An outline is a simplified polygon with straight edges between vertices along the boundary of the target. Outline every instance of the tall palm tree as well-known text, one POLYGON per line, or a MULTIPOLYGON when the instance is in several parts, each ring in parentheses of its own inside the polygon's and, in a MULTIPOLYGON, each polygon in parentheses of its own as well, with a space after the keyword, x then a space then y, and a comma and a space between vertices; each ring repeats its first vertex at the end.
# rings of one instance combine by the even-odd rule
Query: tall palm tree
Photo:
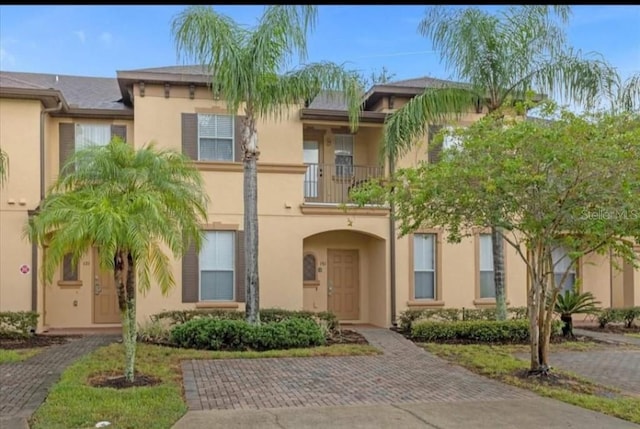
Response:
MULTIPOLYGON (((455 119, 468 112, 475 111, 491 114, 513 106, 514 101, 523 98, 530 90, 553 95, 592 107, 600 94, 610 95, 617 76, 613 68, 598 56, 587 57, 566 46, 564 32, 560 24, 567 22, 570 11, 568 6, 510 6, 495 15, 477 7, 457 9, 436 6, 429 9, 419 25, 419 32, 430 39, 442 62, 465 84, 447 85, 426 89, 391 115, 385 125, 384 150, 393 160, 408 151, 428 130, 429 124, 440 124, 455 119)), ((499 227, 492 227, 495 292, 498 319, 506 319, 504 256, 502 233, 499 227)))
POLYGON ((125 349, 125 379, 133 382, 136 345, 136 284, 143 293, 150 288, 152 276, 164 294, 175 284, 168 257, 162 250, 165 246, 177 257, 181 257, 192 242, 199 248, 202 240, 200 222, 206 221, 207 198, 200 173, 183 154, 166 150, 157 150, 152 143, 137 150, 117 137, 111 143, 103 147, 93 146, 76 152, 63 168, 60 176, 50 189, 38 212, 30 221, 25 231, 32 241, 47 248, 42 271, 45 279, 50 282, 66 254, 71 254, 74 263, 94 247, 99 250, 99 264, 102 269, 113 270, 121 314, 125 349))
POLYGON ((259 323, 258 219, 257 212, 257 181, 256 166, 259 155, 258 144, 257 120, 264 117, 278 120, 304 101, 315 97, 320 90, 327 89, 342 92, 346 98, 352 130, 356 129, 361 107, 361 89, 355 74, 338 65, 326 62, 303 65, 290 71, 284 71, 297 55, 301 63, 305 60, 307 52, 306 35, 314 26, 317 18, 317 8, 311 5, 295 6, 267 6, 255 28, 248 28, 215 11, 209 6, 197 6, 189 7, 175 17, 172 26, 178 52, 206 67, 211 76, 211 82, 214 93, 220 94, 231 114, 236 114, 242 107, 245 115, 240 136, 244 167, 244 199, 246 318, 249 323, 259 323))
POLYGON ((3 185, 8 178, 8 157, 6 153, 0 147, 0 187, 3 185))
POLYGON ((630 76, 623 82, 619 84, 619 90, 617 98, 614 101, 614 108, 618 107, 629 112, 640 110, 640 72, 636 72, 630 76))

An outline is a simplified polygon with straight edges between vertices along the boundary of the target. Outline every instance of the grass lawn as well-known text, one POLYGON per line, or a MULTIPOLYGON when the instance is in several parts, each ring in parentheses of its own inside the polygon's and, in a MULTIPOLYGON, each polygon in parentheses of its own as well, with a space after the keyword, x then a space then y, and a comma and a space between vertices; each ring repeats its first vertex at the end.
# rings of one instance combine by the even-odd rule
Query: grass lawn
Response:
MULTIPOLYGON (((543 384, 536 378, 523 379, 515 374, 528 368, 529 362, 516 358, 511 354, 517 352, 528 351, 528 346, 478 345, 449 345, 428 343, 422 345, 429 351, 443 358, 467 368, 476 373, 496 379, 502 382, 531 390, 537 394, 637 423, 640 423, 640 397, 633 397, 620 394, 618 390, 598 385, 574 374, 554 369, 554 372, 562 375, 563 383, 553 384, 543 384)), ((569 342, 561 345, 552 345, 552 351, 567 350, 577 350, 569 342)))
POLYGON ((27 359, 37 354, 42 351, 42 348, 30 348, 28 349, 16 349, 14 350, 0 349, 0 364, 6 363, 19 362, 27 359))
POLYGON ((121 344, 113 344, 99 349, 76 362, 63 373, 60 380, 51 390, 44 404, 36 411, 31 421, 31 429, 92 428, 97 422, 105 420, 111 422, 113 428, 139 428, 152 429, 169 428, 186 413, 187 407, 183 400, 180 361, 184 359, 259 358, 268 357, 298 357, 364 355, 380 354, 373 346, 359 345, 336 345, 304 349, 276 350, 264 352, 218 352, 172 348, 138 343, 136 359, 136 371, 161 379, 161 383, 154 386, 119 389, 90 387, 86 381, 95 374, 121 375, 123 370, 124 351, 121 344))

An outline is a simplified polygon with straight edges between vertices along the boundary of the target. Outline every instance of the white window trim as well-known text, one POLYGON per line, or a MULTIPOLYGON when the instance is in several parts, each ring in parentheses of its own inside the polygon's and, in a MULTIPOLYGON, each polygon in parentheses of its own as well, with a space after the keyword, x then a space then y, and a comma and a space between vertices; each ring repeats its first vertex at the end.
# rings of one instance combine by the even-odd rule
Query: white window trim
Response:
POLYGON ((218 114, 202 113, 197 113, 196 119, 197 123, 197 160, 200 161, 223 162, 235 162, 235 138, 236 140, 235 131, 235 116, 233 115, 218 114), (225 139, 226 138, 212 137, 201 137, 200 133, 200 129, 199 122, 201 116, 227 116, 231 117, 232 136, 231 139, 231 160, 201 160, 200 149, 201 145, 200 142, 201 138, 225 139))
POLYGON ((438 299, 437 281, 437 234, 433 233, 414 233, 413 239, 414 243, 412 243, 415 249, 415 237, 420 236, 428 235, 432 237, 432 244, 433 248, 432 251, 433 259, 432 263, 433 269, 430 270, 426 269, 416 269, 415 259, 416 257, 414 250, 413 257, 413 274, 412 272, 414 278, 413 283, 413 300, 434 300, 434 301, 438 299), (416 297, 416 290, 415 273, 418 272, 433 272, 433 297, 421 298, 416 297))
MULTIPOLYGON (((220 230, 207 230, 204 234, 215 232, 220 232, 229 233, 233 235, 232 242, 232 278, 232 299, 228 300, 216 299, 218 300, 210 299, 202 299, 201 275, 203 270, 200 265, 200 259, 198 262, 198 302, 236 302, 236 235, 236 231, 220 230)), ((200 258, 200 254, 198 254, 198 258, 200 258)))

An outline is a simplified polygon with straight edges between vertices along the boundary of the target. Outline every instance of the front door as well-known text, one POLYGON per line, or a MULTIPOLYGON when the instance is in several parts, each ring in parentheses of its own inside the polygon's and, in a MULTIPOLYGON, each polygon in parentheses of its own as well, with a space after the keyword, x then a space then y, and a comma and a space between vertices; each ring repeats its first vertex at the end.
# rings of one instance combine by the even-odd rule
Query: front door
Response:
POLYGON ((359 288, 359 269, 358 250, 330 250, 328 252, 328 310, 333 312, 339 320, 355 320, 359 319, 359 303, 360 299, 359 288))
POLYGON ((121 323, 120 314, 118 306, 117 293, 113 272, 100 269, 97 249, 94 249, 93 256, 93 322, 97 324, 108 324, 121 323))

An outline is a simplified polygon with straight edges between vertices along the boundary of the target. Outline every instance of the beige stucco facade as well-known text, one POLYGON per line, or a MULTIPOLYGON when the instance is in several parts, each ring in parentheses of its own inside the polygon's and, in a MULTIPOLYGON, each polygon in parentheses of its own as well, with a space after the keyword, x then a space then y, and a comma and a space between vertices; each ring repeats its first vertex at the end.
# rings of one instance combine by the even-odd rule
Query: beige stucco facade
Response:
MULTIPOLYGON (((258 182, 260 306, 317 311, 334 310, 343 321, 386 326, 406 308, 484 308, 495 303, 479 295, 478 236, 466 238, 460 244, 448 244, 445 233, 437 230, 417 231, 435 234, 435 291, 432 299, 415 299, 413 235, 397 238, 398 230, 391 231, 388 209, 381 207, 354 208, 335 199, 355 183, 344 180, 336 166, 336 145, 341 136, 349 135, 346 119, 319 115, 305 119, 297 105, 279 120, 267 119, 257 123, 260 153, 258 182), (313 142, 318 172, 311 190, 303 142, 313 142), (308 254, 315 265, 305 271, 302 259, 308 254), (395 262, 395 278, 390 277, 395 262), (392 293, 396 301, 392 309, 392 293)), ((0 144, 10 158, 9 180, 0 191, 0 311, 35 309, 41 314, 39 329, 118 326, 104 298, 110 273, 102 273, 91 251, 78 263, 77 279, 64 280, 62 267, 51 283, 33 277, 45 253, 33 247, 21 234, 30 212, 40 203, 40 177, 47 188, 59 173, 64 124, 97 124, 124 127, 128 142, 137 148, 154 141, 159 147, 181 151, 184 146, 183 114, 226 114, 224 101, 214 100, 206 87, 188 82, 166 84, 155 77, 143 82, 144 73, 121 81, 133 106, 119 111, 74 112, 72 108, 43 114, 44 158, 40 160, 40 117, 46 103, 35 95, 28 99, 20 94, 3 93, 0 102, 0 144), (19 270, 23 264, 31 270, 25 274, 19 270)), ((203 176, 210 201, 205 231, 243 231, 243 171, 241 162, 195 161, 203 176)), ((588 256, 578 267, 583 290, 592 291, 604 306, 640 305, 640 273, 628 265, 617 271, 606 256, 588 256)), ((241 299, 220 301, 185 299, 184 260, 173 257, 170 265, 178 284, 164 297, 155 286, 138 300, 138 321, 143 322, 151 315, 164 310, 211 308, 245 309, 241 299)), ((363 121, 351 141, 353 174, 383 175, 389 168, 379 155, 383 120, 363 121)), ((525 265, 508 245, 505 254, 507 297, 510 306, 525 306, 527 286, 525 265)), ((398 161, 398 167, 409 167, 427 158, 427 139, 398 161)), ((383 97, 374 104, 371 117, 389 110, 389 100, 383 97)), ((468 124, 480 117, 472 111, 460 123, 468 124)), ((394 108, 400 107, 409 98, 395 97, 394 108)))

